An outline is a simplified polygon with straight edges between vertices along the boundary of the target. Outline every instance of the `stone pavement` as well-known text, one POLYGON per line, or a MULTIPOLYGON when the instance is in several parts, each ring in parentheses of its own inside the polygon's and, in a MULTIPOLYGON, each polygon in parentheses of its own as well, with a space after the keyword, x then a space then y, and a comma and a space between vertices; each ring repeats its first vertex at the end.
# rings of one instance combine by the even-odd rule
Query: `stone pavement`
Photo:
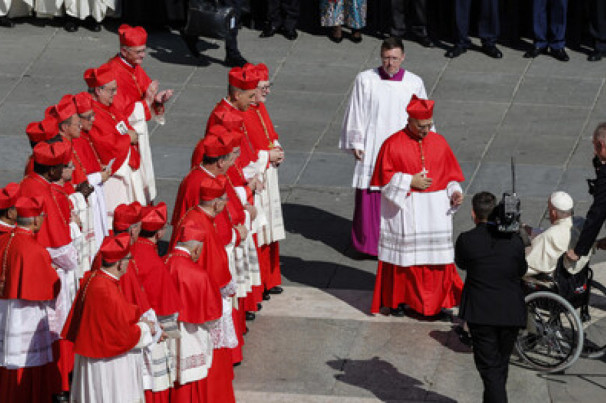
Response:
MULTIPOLYGON (((353 80, 358 71, 378 65, 379 40, 367 37, 358 46, 346 41, 338 45, 322 37, 304 33, 291 43, 279 36, 262 40, 256 31, 244 29, 239 37, 243 53, 253 62, 264 62, 269 66, 274 84, 268 107, 288 156, 280 171, 287 238, 281 245, 285 293, 266 302, 246 337, 245 362, 235 370, 238 402, 273 402, 480 401, 482 387, 469 350, 458 342, 449 319, 435 320, 373 316, 368 313, 377 261, 360 259, 350 248, 349 237, 354 195, 350 187, 353 159, 337 149, 341 121, 353 80)), ((423 78, 430 97, 436 100, 435 121, 440 132, 446 136, 460 161, 466 177, 464 187, 468 196, 482 189, 499 194, 510 189, 509 157, 516 157, 518 191, 522 198, 524 222, 534 225, 547 225, 543 218, 547 196, 556 189, 568 190, 577 201, 577 214, 584 214, 590 202, 584 179, 592 177, 590 135, 598 122, 606 119, 606 63, 587 64, 584 55, 572 51, 570 63, 560 63, 544 55, 534 60, 522 59, 522 52, 503 47, 504 59, 497 61, 472 51, 455 60, 444 59, 442 48, 425 49, 407 41, 406 67, 423 78)), ((52 25, 21 23, 13 30, 0 29, 0 183, 20 180, 30 148, 23 130, 29 121, 42 119, 45 107, 57 102, 63 93, 85 90, 82 74, 87 67, 99 65, 113 55, 117 48, 116 24, 108 23, 100 34, 82 30, 72 35, 52 25)), ((175 32, 155 32, 150 35, 149 54, 144 64, 151 77, 160 80, 162 88, 175 88, 174 100, 169 106, 166 126, 152 126, 154 159, 159 189, 159 198, 172 206, 180 179, 187 173, 192 147, 201 135, 210 110, 225 93, 227 68, 220 64, 224 54, 221 42, 201 42, 206 57, 200 61, 191 58, 175 32)), ((519 365, 514 358, 508 386, 511 402, 595 400, 604 395, 606 366, 605 360, 581 360, 564 374, 544 376, 519 365)), ((455 233, 471 228, 469 197, 455 220, 455 233)), ((594 317, 604 316, 604 292, 596 290, 594 317)), ((591 338, 606 341, 602 320, 590 326, 591 338)), ((599 252, 594 261, 604 261, 604 254, 599 252)), ((595 273, 606 283, 602 270, 595 273)))

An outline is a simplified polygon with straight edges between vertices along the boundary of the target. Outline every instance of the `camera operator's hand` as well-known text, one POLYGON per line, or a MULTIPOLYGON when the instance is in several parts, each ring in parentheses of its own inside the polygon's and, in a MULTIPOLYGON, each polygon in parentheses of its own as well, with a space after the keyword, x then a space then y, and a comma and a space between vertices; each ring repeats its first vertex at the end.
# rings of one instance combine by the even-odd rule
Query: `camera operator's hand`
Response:
POLYGON ((422 171, 414 175, 413 176, 411 182, 411 187, 416 189, 423 190, 427 189, 431 184, 433 179, 426 177, 426 173, 422 171))
POLYGON ((568 259, 575 262, 579 260, 581 258, 573 251, 575 250, 571 249, 567 251, 566 256, 568 259))
POLYGON ((462 193, 458 191, 455 191, 452 195, 450 201, 452 207, 456 207, 460 206, 463 202, 463 198, 464 198, 462 193))
POLYGON ((602 249, 602 250, 606 249, 606 238, 602 238, 597 241, 596 244, 597 249, 602 249))

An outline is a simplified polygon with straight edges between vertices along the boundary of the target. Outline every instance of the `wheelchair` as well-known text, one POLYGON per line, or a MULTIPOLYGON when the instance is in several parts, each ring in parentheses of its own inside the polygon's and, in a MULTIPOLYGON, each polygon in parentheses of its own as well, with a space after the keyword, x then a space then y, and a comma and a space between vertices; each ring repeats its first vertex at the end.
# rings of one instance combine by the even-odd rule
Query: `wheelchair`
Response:
POLYGON ((559 259, 554 275, 539 275, 530 280, 525 280, 523 285, 526 295, 525 299, 528 316, 526 329, 521 330, 516 341, 515 346, 519 356, 534 369, 548 373, 560 372, 573 365, 582 353, 585 339, 583 327, 583 322, 591 320, 588 309, 593 273, 588 264, 577 274, 570 274, 563 265, 563 256, 559 259))

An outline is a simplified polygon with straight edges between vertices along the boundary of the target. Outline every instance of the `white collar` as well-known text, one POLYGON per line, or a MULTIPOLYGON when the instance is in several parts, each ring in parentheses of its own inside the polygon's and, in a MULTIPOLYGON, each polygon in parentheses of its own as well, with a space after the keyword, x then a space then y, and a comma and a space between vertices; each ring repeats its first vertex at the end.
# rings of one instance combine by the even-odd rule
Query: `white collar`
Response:
POLYGON ((179 250, 186 253, 190 256, 191 256, 191 255, 190 251, 186 248, 181 246, 175 246, 174 248, 175 250, 179 250))
POLYGON ((101 268, 101 271, 104 272, 104 273, 118 281, 119 281, 119 278, 105 270, 106 269, 101 268))

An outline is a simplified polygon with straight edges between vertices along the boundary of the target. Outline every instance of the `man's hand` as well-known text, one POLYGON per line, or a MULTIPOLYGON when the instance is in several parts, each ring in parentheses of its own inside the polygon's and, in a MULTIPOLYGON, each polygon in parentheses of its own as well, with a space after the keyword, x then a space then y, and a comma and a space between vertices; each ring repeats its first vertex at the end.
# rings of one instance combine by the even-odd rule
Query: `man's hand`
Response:
POLYGON ((157 93, 154 99, 156 103, 163 104, 169 101, 173 95, 173 90, 171 89, 166 89, 168 90, 164 90, 157 93))
POLYGON ((461 205, 463 201, 463 197, 464 198, 462 193, 458 191, 454 191, 452 195, 450 201, 452 207, 457 207, 461 205))
POLYGON ((152 337, 153 336, 155 336, 156 332, 156 330, 154 322, 150 321, 150 320, 145 318, 141 318, 140 321, 146 324, 147 324, 150 329, 152 337))
POLYGON ((566 256, 568 259, 575 262, 579 260, 581 258, 573 251, 575 250, 571 249, 567 251, 566 256))
POLYGON ((105 166, 101 172, 101 179, 104 184, 111 176, 113 174, 111 173, 111 169, 109 166, 105 166))
POLYGON ((360 161, 362 160, 364 156, 364 152, 363 150, 355 149, 354 148, 353 152, 355 159, 360 161))
POLYGON ((81 193, 85 198, 86 199, 93 192, 94 188, 86 181, 85 181, 76 186, 76 191, 81 193))
POLYGON ((433 179, 426 177, 426 173, 422 172, 416 173, 418 174, 413 175, 411 182, 411 187, 417 189, 424 190, 428 188, 431 184, 433 179))
POLYGON ((138 144, 138 134, 133 130, 128 130, 127 134, 129 135, 131 140, 131 144, 138 144))
POLYGON ((283 161, 284 157, 284 151, 279 148, 272 148, 269 152, 269 158, 270 162, 274 163, 280 163, 283 161))
POLYGON ((257 210, 254 205, 247 204, 247 205, 243 207, 249 212, 251 219, 252 222, 257 216, 257 210))
POLYGON ((148 87, 148 88, 145 95, 145 99, 149 107, 150 106, 151 106, 155 99, 158 92, 158 86, 159 84, 157 80, 153 80, 148 87))
POLYGON ((236 225, 234 228, 239 232, 241 240, 243 240, 247 238, 248 232, 245 226, 243 225, 236 225))

